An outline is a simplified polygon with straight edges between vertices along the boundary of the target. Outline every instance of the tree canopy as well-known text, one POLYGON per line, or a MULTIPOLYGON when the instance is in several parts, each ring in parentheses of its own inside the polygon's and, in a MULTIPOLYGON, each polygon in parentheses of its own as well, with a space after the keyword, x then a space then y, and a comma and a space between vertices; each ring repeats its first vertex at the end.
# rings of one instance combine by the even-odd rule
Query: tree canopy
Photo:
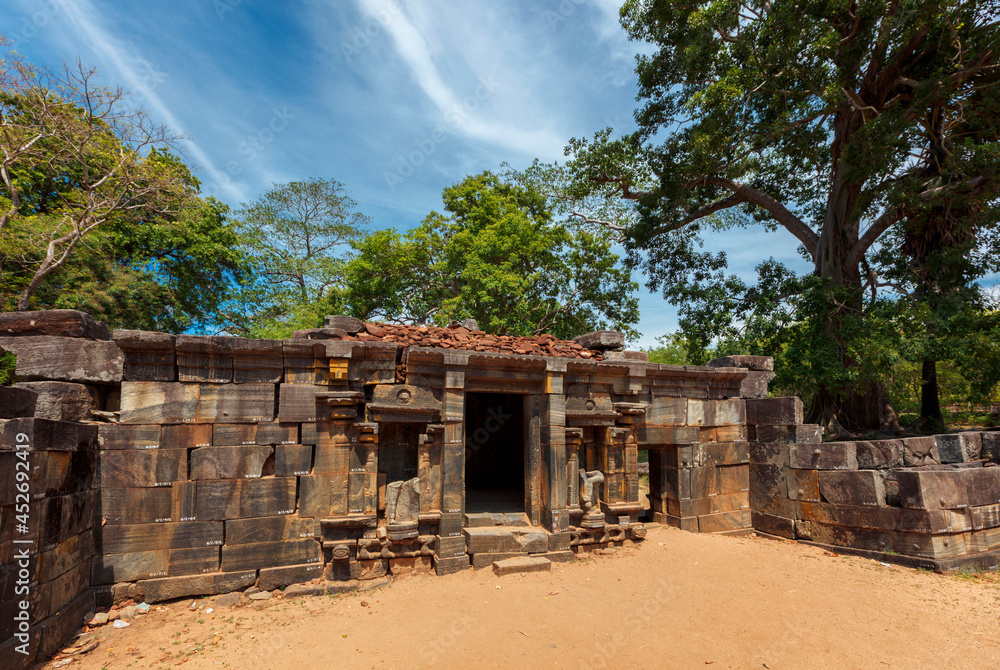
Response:
MULTIPOLYGON (((741 335, 757 342, 795 326, 795 350, 816 391, 813 418, 864 430, 891 425, 893 414, 877 382, 878 327, 871 310, 891 289, 872 266, 874 251, 900 242, 888 233, 950 208, 977 213, 981 221, 971 228, 976 246, 988 242, 980 233, 994 225, 1000 177, 999 35, 996 2, 862 0, 771 2, 629 0, 621 9, 622 24, 632 39, 651 44, 653 51, 636 58, 642 107, 635 113, 639 131, 617 140, 608 130, 570 144, 572 158, 563 174, 537 165, 524 178, 550 179, 579 218, 620 228, 635 265, 644 269, 651 285, 680 307, 694 344, 741 335), (726 254, 701 252, 700 233, 754 225, 791 234, 813 267, 813 278, 800 277, 777 262, 763 259, 756 286, 727 274, 726 254), (602 208, 613 198, 635 204, 616 219, 607 219, 602 208)), ((980 276, 993 267, 986 261, 976 269, 980 276)))
POLYGON ((84 309, 112 326, 178 331, 212 322, 212 312, 242 268, 231 229, 224 223, 225 206, 198 196, 199 182, 170 150, 174 139, 165 129, 153 125, 143 110, 130 107, 124 91, 100 86, 95 71, 80 66, 51 70, 35 67, 6 46, 0 67, 0 308, 18 310, 63 307, 84 309))
POLYGON ((306 180, 275 185, 256 201, 243 204, 234 216, 242 250, 253 270, 224 309, 226 325, 231 332, 252 336, 287 336, 293 329, 318 325, 326 312, 330 295, 342 289, 345 259, 351 242, 361 238, 370 219, 355 210, 357 203, 347 195, 344 185, 333 179, 310 178, 306 180))
POLYGON ((475 318, 483 330, 499 334, 528 335, 549 332, 565 338, 608 326, 636 335, 632 325, 638 320, 637 287, 612 251, 607 234, 556 223, 546 197, 538 191, 507 182, 487 171, 443 190, 444 214, 432 211, 418 227, 403 235, 395 231, 379 231, 354 244, 355 254, 346 267, 343 304, 354 316, 422 324, 475 318))

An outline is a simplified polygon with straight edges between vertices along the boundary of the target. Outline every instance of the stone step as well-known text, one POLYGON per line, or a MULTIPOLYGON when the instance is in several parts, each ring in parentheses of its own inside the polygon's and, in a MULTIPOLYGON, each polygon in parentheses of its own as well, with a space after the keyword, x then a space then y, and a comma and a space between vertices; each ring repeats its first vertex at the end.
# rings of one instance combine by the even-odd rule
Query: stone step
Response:
POLYGON ((547 571, 551 571, 551 561, 545 558, 535 557, 519 557, 517 558, 510 558, 494 562, 493 569, 497 576, 502 576, 510 574, 525 573, 547 571))
POLYGON ((465 527, 487 527, 508 526, 521 527, 530 526, 530 521, 527 515, 522 512, 510 512, 506 513, 500 512, 484 512, 480 513, 467 513, 465 516, 465 527))
POLYGON ((463 529, 468 554, 487 553, 512 553, 516 552, 535 553, 548 551, 548 540, 549 534, 544 529, 536 527, 524 527, 493 526, 489 527, 475 527, 463 529))

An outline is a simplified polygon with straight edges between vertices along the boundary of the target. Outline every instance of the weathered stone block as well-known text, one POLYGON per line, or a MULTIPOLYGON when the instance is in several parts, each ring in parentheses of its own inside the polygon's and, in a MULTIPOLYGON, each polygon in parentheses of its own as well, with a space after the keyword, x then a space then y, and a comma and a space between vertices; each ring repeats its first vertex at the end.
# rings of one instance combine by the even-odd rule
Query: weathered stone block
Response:
POLYGON ((8 312, 0 314, 0 335, 39 336, 53 336, 69 338, 81 338, 95 340, 111 340, 111 334, 107 327, 85 312, 69 309, 54 309, 50 310, 8 312))
POLYGON ((749 426, 751 432, 750 440, 762 443, 795 444, 818 443, 822 441, 823 431, 821 426, 813 424, 776 426, 763 425, 749 426))
POLYGON ((221 558, 222 571, 227 572, 258 569, 279 566, 306 564, 315 564, 322 570, 322 554, 319 542, 310 538, 296 540, 252 543, 236 545, 226 545, 222 547, 221 558))
POLYGON ((231 545, 261 542, 272 542, 301 539, 314 537, 314 523, 313 519, 288 516, 273 516, 271 517, 236 519, 226 520, 225 525, 226 544, 231 545))
POLYGON ((199 386, 195 384, 187 384, 160 382, 132 382, 126 381, 121 384, 121 422, 128 424, 152 424, 193 423, 197 414, 199 395, 199 386))
POLYGON ((178 369, 178 379, 182 382, 201 382, 224 383, 233 382, 233 362, 232 343, 233 337, 178 335, 175 342, 175 347, 178 369))
POLYGON ((132 330, 115 330, 112 337, 122 351, 125 359, 124 379, 131 381, 156 381, 171 382, 177 380, 175 345, 176 336, 164 333, 132 330))
POLYGON ((653 397, 646 410, 645 419, 647 426, 686 426, 688 422, 688 402, 687 398, 653 397))
POLYGON ((262 339, 231 338, 230 344, 233 358, 233 383, 280 383, 283 378, 284 363, 282 342, 280 340, 262 339))
POLYGON ((275 453, 275 477, 286 477, 304 475, 308 475, 312 467, 313 446, 298 444, 279 444, 274 447, 275 453))
POLYGON ((280 567, 266 567, 260 569, 257 587, 263 591, 270 591, 293 584, 310 581, 321 577, 323 572, 323 564, 316 562, 280 567))
POLYGON ((746 423, 756 425, 799 425, 803 423, 803 411, 801 399, 795 397, 785 397, 781 398, 745 399, 746 413, 746 423))
POLYGON ((220 546, 205 546, 186 548, 172 549, 168 551, 168 576, 193 575, 218 572, 220 563, 220 546))
POLYGON ((928 437, 910 437, 902 439, 904 463, 905 467, 917 467, 927 465, 933 465, 941 463, 938 449, 937 442, 933 436, 928 437))
POLYGON ((517 558, 509 558, 498 561, 493 564, 493 570, 497 576, 503 576, 511 574, 551 571, 551 561, 545 558, 527 557, 521 557, 517 558))
POLYGON ((255 423, 274 420, 274 406, 275 386, 271 384, 257 384, 246 383, 238 385, 218 384, 200 384, 196 423, 255 423))
POLYGON ((294 477, 280 478, 269 478, 262 479, 205 481, 197 481, 197 517, 199 521, 220 520, 240 518, 277 516, 295 513, 296 504, 296 481, 294 477))
POLYGON ((95 390, 83 384, 53 381, 37 381, 16 383, 15 388, 25 389, 33 392, 37 395, 34 416, 38 418, 60 421, 89 421, 93 419, 92 411, 98 408, 97 394, 95 390))
POLYGON ((181 449, 153 449, 149 450, 101 450, 99 460, 99 479, 101 488, 137 488, 163 486, 168 486, 173 482, 187 479, 187 467, 188 463, 187 450, 181 449))
POLYGON ((791 445, 789 449, 789 461, 790 467, 797 469, 828 470, 856 470, 858 466, 856 452, 855 443, 851 442, 829 442, 831 443, 791 445))
POLYGON ((262 445, 290 445, 298 443, 299 429, 298 424, 294 423, 265 422, 257 424, 256 443, 262 445))
POLYGON ((857 505, 882 506, 886 504, 885 494, 884 475, 876 470, 858 470, 854 471, 818 471, 818 478, 821 496, 829 502, 834 504, 849 505, 857 505))
POLYGON ((98 427, 98 442, 101 450, 124 449, 159 449, 161 445, 161 425, 149 425, 103 424, 98 427))
POLYGON ((702 533, 709 533, 726 532, 752 528, 751 510, 748 509, 698 516, 698 530, 702 533))
POLYGON ((437 575, 442 576, 456 573, 471 567, 470 557, 464 554, 460 556, 442 558, 438 556, 433 556, 433 564, 437 575))
POLYGON ((773 371, 773 358, 768 356, 735 355, 717 358, 708 362, 706 366, 713 367, 727 367, 744 368, 753 371, 773 371))
POLYGON ((198 522, 108 525, 99 528, 96 535, 96 549, 98 553, 114 554, 221 545, 223 540, 223 524, 219 522, 202 523, 198 522))
POLYGON ((253 570, 245 570, 231 573, 215 573, 193 576, 171 577, 144 580, 139 583, 139 589, 144 595, 145 601, 152 603, 184 597, 221 594, 244 589, 254 584, 257 578, 257 573, 253 570))
POLYGON ((746 423, 746 417, 745 400, 738 399, 722 400, 692 400, 688 400, 688 411, 687 424, 694 426, 715 426, 742 425, 746 423))
POLYGON ((172 520, 172 487, 150 488, 101 488, 98 492, 98 511, 102 523, 110 525, 130 524, 162 523, 172 520))
POLYGON ((611 349, 620 349, 624 347, 625 338, 623 333, 614 331, 597 331, 578 336, 573 339, 585 348, 590 349, 604 350, 611 349))
POLYGON ((433 562, 431 556, 416 556, 412 557, 396 558, 389 560, 389 571, 394 577, 421 574, 429 574, 433 569, 433 562))
POLYGON ((1000 503, 1000 468, 994 467, 987 468, 973 468, 963 471, 966 484, 969 505, 975 507, 1000 503))
POLYGON ((193 480, 238 479, 260 478, 265 464, 273 452, 273 446, 214 446, 191 450, 190 455, 189 478, 193 480))
POLYGON ((799 470, 789 469, 785 471, 787 480, 788 490, 788 498, 791 500, 817 502, 821 501, 818 476, 818 471, 814 470, 799 470))
POLYGON ((794 520, 790 518, 775 515, 754 510, 751 515, 752 523, 754 530, 770 535, 791 539, 795 539, 794 526, 794 520))
POLYGON ((304 516, 322 517, 341 515, 348 513, 348 499, 347 472, 338 474, 299 476, 299 515, 304 516))
POLYGON ((162 448, 194 448, 211 446, 213 442, 213 424, 183 424, 181 425, 163 425, 160 435, 160 443, 162 448))
POLYGON ((901 442, 896 440, 880 440, 878 441, 860 441, 855 443, 858 467, 862 469, 887 469, 900 467, 904 466, 904 450, 901 442))
MULTIPOLYGON (((0 386, 0 419, 8 419, 34 416, 37 399, 37 393, 24 388, 16 388, 5 386, 0 386)), ((4 350, 0 349, 0 354, 4 350)))
POLYGON ((21 336, 17 337, 0 337, 0 349, 13 352, 17 357, 15 375, 22 381, 42 381, 46 380, 106 384, 113 384, 122 381, 124 358, 121 351, 112 341, 98 341, 75 338, 44 336, 21 336))
POLYGON ((896 470, 900 501, 903 507, 922 509, 954 509, 968 507, 969 505, 965 474, 964 470, 938 471, 924 471, 905 469, 896 470))
POLYGON ((216 446, 227 446, 250 445, 257 444, 256 439, 257 428, 258 424, 213 424, 212 444, 216 446))
POLYGON ((154 577, 167 576, 168 555, 166 550, 152 550, 148 551, 121 554, 99 553, 94 557, 92 565, 92 584, 112 584, 125 581, 132 581, 154 577))
POLYGON ((934 436, 937 445, 941 464, 966 462, 966 451, 962 434, 943 434, 934 436))

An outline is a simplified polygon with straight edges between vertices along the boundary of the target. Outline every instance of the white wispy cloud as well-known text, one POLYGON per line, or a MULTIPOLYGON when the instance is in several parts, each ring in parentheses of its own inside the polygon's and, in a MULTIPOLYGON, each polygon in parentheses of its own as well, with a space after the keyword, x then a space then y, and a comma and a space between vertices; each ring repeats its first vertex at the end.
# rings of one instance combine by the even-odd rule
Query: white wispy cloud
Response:
MULTIPOLYGON (((73 29, 101 59, 112 65, 123 82, 132 93, 141 96, 152 115, 175 133, 186 137, 185 129, 173 111, 155 91, 155 87, 166 75, 141 56, 138 50, 116 38, 103 26, 92 18, 101 14, 86 0, 61 0, 60 4, 73 29)), ((246 194, 239 185, 223 177, 204 150, 195 142, 185 138, 183 145, 185 149, 220 187, 231 197, 241 200, 246 199, 246 194)))
MULTIPOLYGON (((457 132, 471 138, 485 141, 520 153, 532 155, 560 153, 566 138, 549 128, 527 129, 511 123, 506 119, 490 112, 493 95, 516 96, 517 92, 507 88, 512 83, 502 70, 496 51, 492 58, 494 67, 486 71, 479 63, 471 63, 454 44, 449 44, 441 28, 463 21, 463 12, 453 11, 433 12, 427 5, 408 7, 392 0, 359 0, 359 7, 369 19, 391 16, 391 20, 384 21, 384 29, 392 39, 397 53, 408 68, 415 82, 434 105, 440 117, 457 132), (443 71, 446 65, 453 81, 448 81, 443 71), (433 41, 428 39, 428 34, 436 37, 433 41)), ((483 34, 486 26, 481 23, 475 27, 476 34, 483 34)), ((475 13, 470 7, 467 13, 475 13)))

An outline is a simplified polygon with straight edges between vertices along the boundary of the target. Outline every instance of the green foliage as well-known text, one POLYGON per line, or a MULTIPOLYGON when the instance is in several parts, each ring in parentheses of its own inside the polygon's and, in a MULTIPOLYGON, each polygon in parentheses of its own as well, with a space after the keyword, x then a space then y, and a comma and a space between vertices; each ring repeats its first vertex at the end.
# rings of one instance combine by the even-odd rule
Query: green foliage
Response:
POLYGON ((610 239, 599 232, 556 223, 546 197, 537 190, 505 181, 487 171, 443 190, 446 215, 432 211, 418 227, 403 235, 393 231, 379 231, 354 244, 355 254, 345 269, 347 288, 339 298, 344 309, 360 318, 446 325, 449 321, 475 318, 484 331, 499 334, 527 335, 548 332, 564 338, 601 328, 614 328, 635 336, 632 326, 639 317, 635 286, 612 252, 610 239))
POLYGON ((1 310, 67 308, 85 310, 111 327, 181 331, 206 325, 242 266, 231 227, 224 222, 225 206, 198 196, 199 183, 181 160, 169 151, 173 139, 163 129, 152 125, 144 111, 128 108, 121 91, 96 85, 96 72, 79 67, 55 71, 33 67, 9 49, 0 59, 0 146, 3 157, 0 184, 0 306, 1 310))
POLYGON ((305 181, 276 185, 255 202, 243 204, 235 216, 241 249, 252 268, 252 274, 241 283, 237 292, 226 308, 227 327, 231 332, 254 337, 289 336, 294 329, 320 326, 334 296, 343 289, 345 252, 351 242, 359 240, 363 234, 361 227, 368 223, 367 217, 355 211, 357 203, 347 196, 344 185, 334 180, 312 178, 305 181))
POLYGON ((15 372, 17 360, 16 356, 13 352, 5 351, 0 351, 0 386, 11 386, 18 381, 15 372))
MULTIPOLYGON (((571 160, 563 170, 533 169, 524 174, 551 182, 584 219, 621 229, 632 266, 643 269, 652 288, 680 307, 685 336, 700 349, 772 348, 762 352, 789 359, 779 377, 817 396, 825 417, 859 429, 877 428, 893 419, 880 402, 877 381, 886 368, 885 346, 909 336, 902 313, 917 307, 892 305, 895 288, 914 281, 891 281, 876 252, 907 258, 919 220, 947 220, 956 211, 971 219, 968 249, 983 250, 997 221, 996 206, 1000 180, 1000 71, 997 67, 1000 42, 995 3, 954 2, 950 0, 774 3, 768 2, 630 0, 621 8, 622 23, 631 38, 652 45, 652 50, 636 58, 642 108, 637 111, 638 132, 615 139, 609 129, 570 143, 571 160), (761 263, 755 285, 727 273, 727 254, 702 252, 702 235, 753 226, 790 233, 801 243, 816 280, 798 276, 772 259, 761 263), (634 205, 616 217, 589 216, 614 195, 634 205)), ((989 263, 978 263, 960 275, 966 287, 989 271, 989 263)), ((953 319, 956 302, 938 301, 933 310, 941 320, 953 319)), ((918 263, 940 273, 947 264, 923 255, 918 263)), ((951 244, 951 227, 937 225, 946 232, 933 239, 951 244)), ((938 349, 954 350, 954 340, 938 342, 938 349)))
POLYGON ((647 354, 650 363, 675 365, 680 366, 697 364, 693 361, 702 363, 715 357, 711 351, 700 348, 682 332, 675 332, 662 335, 657 338, 658 346, 640 349, 647 354))

